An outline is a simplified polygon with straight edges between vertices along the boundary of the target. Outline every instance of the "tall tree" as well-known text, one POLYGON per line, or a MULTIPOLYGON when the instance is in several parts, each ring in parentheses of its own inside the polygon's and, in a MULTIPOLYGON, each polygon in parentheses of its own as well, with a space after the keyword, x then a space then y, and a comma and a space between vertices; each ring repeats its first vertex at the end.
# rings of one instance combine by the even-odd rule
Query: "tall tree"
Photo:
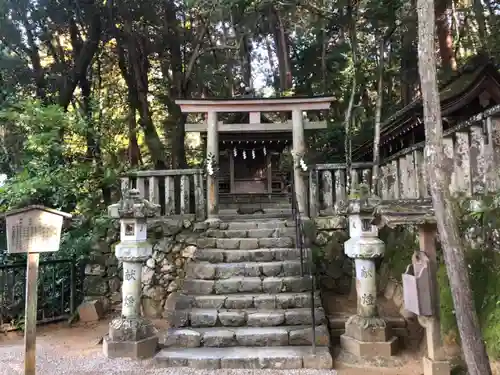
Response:
POLYGON ((470 375, 491 375, 492 373, 487 352, 482 336, 472 294, 467 266, 464 255, 464 250, 459 231, 457 218, 453 206, 449 189, 450 177, 445 164, 445 158, 443 144, 443 130, 437 78, 435 50, 435 41, 434 0, 417 0, 418 18, 418 48, 419 70, 423 103, 426 142, 425 155, 427 170, 434 209, 455 308, 458 327, 460 334, 463 352, 468 369, 470 375))

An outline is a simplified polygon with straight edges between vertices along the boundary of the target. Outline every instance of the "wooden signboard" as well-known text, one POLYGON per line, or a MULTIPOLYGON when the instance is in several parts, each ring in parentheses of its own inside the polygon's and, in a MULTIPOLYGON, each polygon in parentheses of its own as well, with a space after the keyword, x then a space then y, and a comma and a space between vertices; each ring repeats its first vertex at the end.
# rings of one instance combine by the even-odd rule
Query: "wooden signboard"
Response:
POLYGON ((12 253, 28 253, 26 277, 25 320, 25 375, 36 375, 36 332, 37 310, 37 284, 39 257, 39 252, 54 252, 59 250, 63 218, 71 218, 70 214, 41 206, 36 205, 10 211, 5 214, 7 234, 7 252, 12 253))

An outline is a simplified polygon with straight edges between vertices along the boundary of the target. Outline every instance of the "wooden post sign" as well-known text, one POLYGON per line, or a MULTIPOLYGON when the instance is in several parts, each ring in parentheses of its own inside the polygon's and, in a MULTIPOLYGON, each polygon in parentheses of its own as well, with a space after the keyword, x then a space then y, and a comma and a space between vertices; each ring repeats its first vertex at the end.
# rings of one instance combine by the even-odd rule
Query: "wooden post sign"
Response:
POLYGON ((7 253, 28 253, 26 276, 25 321, 25 375, 36 375, 36 333, 37 311, 37 284, 39 257, 40 252, 54 252, 59 250, 63 218, 71 218, 70 214, 38 205, 34 205, 19 209, 10 211, 5 214, 7 234, 7 253))

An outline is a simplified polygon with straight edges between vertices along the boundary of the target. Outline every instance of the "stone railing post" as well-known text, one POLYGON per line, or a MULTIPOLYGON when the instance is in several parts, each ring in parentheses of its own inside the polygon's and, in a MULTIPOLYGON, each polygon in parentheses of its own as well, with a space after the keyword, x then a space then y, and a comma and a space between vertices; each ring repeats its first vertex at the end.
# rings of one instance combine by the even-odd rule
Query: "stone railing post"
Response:
POLYGON ((160 206, 149 202, 140 197, 140 190, 132 189, 124 193, 121 201, 108 207, 108 216, 120 219, 120 241, 115 248, 115 254, 118 259, 123 262, 122 307, 122 316, 111 321, 109 328, 109 335, 103 339, 103 350, 105 355, 111 358, 125 357, 130 358, 146 358, 151 357, 156 353, 158 342, 155 330, 151 322, 141 316, 141 287, 142 263, 152 255, 152 246, 147 240, 147 219, 156 216, 160 210, 160 206))
POLYGON ((450 365, 446 358, 441 335, 439 293, 439 289, 437 277, 437 268, 438 270, 437 258, 436 241, 437 229, 436 225, 419 225, 419 238, 420 252, 425 253, 428 259, 430 268, 430 291, 433 315, 429 316, 418 316, 419 323, 424 327, 426 332, 427 352, 427 356, 423 356, 423 363, 424 375, 450 375, 450 365))
POLYGON ((341 336, 341 346, 347 351, 360 357, 367 357, 380 356, 385 357, 393 355, 395 351, 397 338, 391 336, 385 320, 379 316, 377 306, 377 289, 375 260, 383 256, 385 248, 384 244, 378 237, 378 228, 371 223, 374 206, 367 199, 361 198, 349 202, 349 228, 350 238, 344 245, 345 254, 354 260, 355 264, 357 303, 357 314, 349 318, 346 324, 345 334, 341 336))

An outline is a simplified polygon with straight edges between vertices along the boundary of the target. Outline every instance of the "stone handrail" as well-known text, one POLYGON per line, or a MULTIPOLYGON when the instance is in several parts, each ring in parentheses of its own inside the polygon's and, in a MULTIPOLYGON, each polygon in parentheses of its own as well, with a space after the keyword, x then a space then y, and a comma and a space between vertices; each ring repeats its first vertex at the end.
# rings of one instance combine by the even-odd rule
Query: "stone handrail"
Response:
MULTIPOLYGON (((310 171, 309 182, 309 197, 310 215, 313 217, 319 215, 329 215, 343 213, 345 212, 350 191, 347 185, 347 165, 344 163, 337 163, 333 164, 318 164, 312 167, 310 171)), ((368 162, 361 163, 352 163, 350 167, 350 186, 358 186, 361 182, 370 186, 372 169, 373 164, 368 162)))
POLYGON ((139 190, 142 197, 149 200, 150 202, 161 206, 161 216, 180 216, 193 217, 200 221, 206 219, 206 206, 205 201, 204 178, 202 169, 178 169, 176 170, 161 170, 137 171, 128 173, 127 176, 121 178, 121 190, 124 191, 130 188, 135 188, 139 190))

